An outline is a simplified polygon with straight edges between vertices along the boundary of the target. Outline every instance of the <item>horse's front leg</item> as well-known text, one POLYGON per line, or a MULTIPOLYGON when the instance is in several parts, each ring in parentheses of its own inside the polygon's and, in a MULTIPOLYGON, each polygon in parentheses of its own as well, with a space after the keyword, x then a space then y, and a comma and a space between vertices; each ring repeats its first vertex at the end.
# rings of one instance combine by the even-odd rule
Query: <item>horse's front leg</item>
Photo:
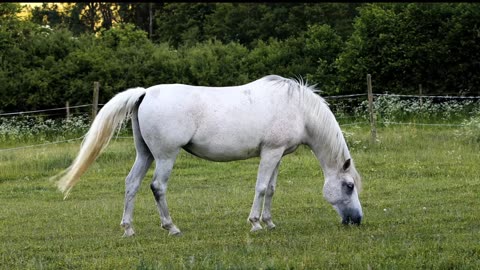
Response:
POLYGON ((271 205, 273 196, 275 191, 277 178, 279 170, 280 161, 279 161, 276 166, 271 177, 269 182, 267 188, 264 201, 264 205, 261 219, 266 225, 268 229, 274 229, 276 225, 272 222, 271 211, 271 205))
POLYGON ((161 225, 164 229, 168 230, 170 235, 180 235, 181 233, 179 229, 174 225, 168 209, 166 198, 167 185, 169 177, 173 168, 176 156, 176 153, 173 157, 165 159, 156 160, 156 167, 153 180, 151 184, 151 189, 155 198, 156 202, 159 212, 161 221, 161 225))
POLYGON ((250 214, 248 219, 251 223, 252 227, 251 231, 254 232, 262 229, 262 226, 260 224, 260 215, 265 196, 269 187, 270 181, 284 152, 284 149, 262 149, 261 157, 258 171, 254 198, 250 214))
POLYGON ((125 180, 125 195, 124 210, 122 220, 120 225, 124 228, 124 237, 128 237, 134 235, 133 224, 132 226, 133 218, 133 213, 135 197, 142 180, 149 168, 153 160, 152 155, 146 155, 142 156, 137 154, 136 160, 130 172, 125 180))

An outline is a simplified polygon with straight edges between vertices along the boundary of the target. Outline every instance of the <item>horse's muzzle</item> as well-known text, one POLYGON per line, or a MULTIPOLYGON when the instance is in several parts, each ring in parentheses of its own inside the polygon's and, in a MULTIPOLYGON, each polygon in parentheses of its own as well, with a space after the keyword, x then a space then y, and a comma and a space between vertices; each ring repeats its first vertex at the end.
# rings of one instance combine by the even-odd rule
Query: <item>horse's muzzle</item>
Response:
POLYGON ((347 225, 351 224, 356 225, 360 225, 362 220, 362 216, 360 215, 350 215, 342 217, 342 224, 347 225))
POLYGON ((360 225, 363 218, 363 216, 362 211, 354 208, 347 208, 335 207, 342 219, 342 224, 347 225, 351 224, 356 225, 360 225))

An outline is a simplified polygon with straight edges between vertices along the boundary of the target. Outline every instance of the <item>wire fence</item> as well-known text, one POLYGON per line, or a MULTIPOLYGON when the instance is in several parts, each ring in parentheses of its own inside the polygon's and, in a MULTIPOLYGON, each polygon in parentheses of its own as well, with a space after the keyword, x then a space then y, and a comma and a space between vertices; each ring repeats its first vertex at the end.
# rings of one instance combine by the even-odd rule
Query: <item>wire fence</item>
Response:
POLYGON ((17 112, 4 113, 0 113, 0 116, 10 116, 19 115, 34 114, 44 112, 60 111, 61 110, 65 111, 68 109, 83 108, 92 106, 92 104, 86 104, 84 105, 80 105, 68 107, 55 108, 38 110, 25 111, 17 112))
MULTIPOLYGON (((86 104, 82 105, 78 105, 66 107, 60 107, 56 108, 44 109, 26 111, 10 112, 4 113, 0 113, 0 117, 6 117, 13 116, 11 117, 20 116, 27 116, 31 115, 48 117, 51 116, 58 116, 62 115, 64 116, 73 115, 77 115, 90 113, 90 111, 84 111, 82 112, 78 110, 83 108, 92 109, 93 104, 86 104), (75 109, 75 111, 71 111, 75 109)), ((98 104, 99 108, 106 104, 98 104)))
MULTIPOLYGON (((92 108, 93 104, 83 104, 85 105, 80 105, 47 109, 24 111, 16 112, 0 113, 0 117, 21 116, 33 115, 47 117, 54 115, 56 116, 61 115, 66 115, 66 111, 71 109, 92 108), (60 113, 57 111, 65 111, 65 113, 60 113)), ((455 99, 466 100, 480 100, 480 96, 439 96, 417 95, 382 94, 372 94, 376 97, 392 97, 407 98, 426 99, 431 98, 449 100, 455 99)), ((376 122, 385 126, 394 125, 426 126, 433 127, 462 127, 465 125, 461 123, 456 124, 448 123, 425 123, 411 122, 385 121, 384 120, 376 122)), ((0 152, 3 152, 21 150, 31 148, 48 146, 82 140, 84 136, 75 138, 38 144, 22 146, 19 147, 5 148, 0 149, 0 152)), ((339 122, 341 127, 357 126, 364 125, 370 125, 369 119, 361 120, 356 116, 342 115, 336 118, 339 122), (343 123, 346 119, 347 123, 343 123)), ((336 101, 344 99, 348 99, 350 100, 368 96, 365 94, 352 94, 348 95, 324 96, 323 98, 326 100, 336 101)), ((115 139, 131 139, 134 137, 128 136, 116 136, 115 139)), ((105 104, 98 104, 99 107, 105 104)), ((72 116, 77 113, 71 113, 72 116)))
POLYGON ((4 148, 0 149, 0 152, 13 151, 17 150, 21 150, 30 148, 46 146, 58 144, 75 141, 81 140, 85 137, 84 136, 76 138, 52 142, 45 143, 39 144, 30 145, 17 147, 8 148, 4 148))
MULTIPOLYGON (((391 94, 374 94, 372 95, 378 97, 382 96, 395 97, 411 98, 415 98, 419 99, 422 98, 429 99, 427 98, 446 99, 461 99, 480 100, 480 96, 442 96, 430 95, 432 96, 426 95, 413 95, 391 94)), ((35 110, 14 112, 0 113, 0 116, 11 116, 20 115, 35 114, 43 112, 62 111, 66 111, 67 109, 86 108, 91 108, 94 104, 85 104, 83 105, 78 105, 66 107, 53 108, 47 109, 35 110)), ((362 97, 366 97, 368 94, 350 94, 346 95, 322 96, 325 100, 348 99, 362 97)), ((100 107, 106 104, 98 104, 99 108, 100 107)), ((45 116, 52 115, 50 114, 45 114, 45 116)))
POLYGON ((375 96, 386 96, 395 97, 414 98, 418 98, 416 99, 424 98, 428 98, 447 99, 476 99, 476 100, 480 99, 480 96, 445 96, 425 95, 411 95, 391 94, 372 94, 375 96))
MULTIPOLYGON (((75 138, 64 140, 57 141, 44 143, 38 144, 29 145, 17 147, 5 148, 0 149, 0 152, 4 152, 11 151, 21 150, 38 147, 48 146, 53 145, 66 143, 68 142, 79 141, 84 139, 84 136, 83 136, 75 138)), ((119 137, 115 137, 114 139, 133 139, 133 136, 117 136, 119 137)))

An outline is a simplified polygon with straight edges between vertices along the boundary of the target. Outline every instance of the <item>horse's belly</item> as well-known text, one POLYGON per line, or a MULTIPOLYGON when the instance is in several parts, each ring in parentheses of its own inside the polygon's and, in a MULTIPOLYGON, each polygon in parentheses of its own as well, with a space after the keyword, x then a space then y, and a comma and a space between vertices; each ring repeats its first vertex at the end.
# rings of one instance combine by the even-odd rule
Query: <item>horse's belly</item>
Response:
POLYGON ((258 148, 246 149, 234 149, 203 147, 189 144, 183 147, 184 150, 196 156, 207 160, 223 162, 231 161, 240 160, 246 159, 258 156, 260 152, 258 148))
POLYGON ((192 154, 201 158, 213 161, 228 161, 241 160, 259 156, 260 152, 260 147, 257 145, 242 145, 241 147, 232 145, 227 145, 221 142, 211 142, 209 143, 190 143, 184 146, 183 149, 188 152, 192 154))

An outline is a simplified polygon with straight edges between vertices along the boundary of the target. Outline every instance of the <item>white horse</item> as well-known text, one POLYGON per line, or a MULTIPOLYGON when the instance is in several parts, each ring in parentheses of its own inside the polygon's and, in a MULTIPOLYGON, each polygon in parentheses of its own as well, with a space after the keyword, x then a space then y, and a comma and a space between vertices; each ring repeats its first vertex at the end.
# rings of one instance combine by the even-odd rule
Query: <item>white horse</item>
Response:
POLYGON ((123 121, 131 116, 136 150, 136 160, 125 181, 126 190, 123 216, 121 224, 125 232, 124 236, 134 235, 132 222, 135 195, 151 163, 155 161, 156 166, 151 187, 160 214, 161 226, 174 236, 181 232, 174 224, 168 210, 166 198, 167 183, 177 156, 182 148, 195 156, 212 161, 229 161, 246 159, 259 156, 260 160, 253 202, 248 219, 252 225, 251 231, 262 230, 261 221, 270 229, 275 227, 271 217, 271 204, 276 184, 280 161, 283 156, 293 152, 301 144, 308 145, 319 161, 325 176, 323 196, 336 209, 344 224, 360 224, 363 214, 358 195, 362 181, 355 168, 339 125, 324 99, 313 92, 313 88, 302 81, 288 79, 273 74, 244 85, 229 87, 206 87, 177 84, 163 84, 147 88, 133 88, 117 94, 101 109, 85 137, 77 157, 58 182, 59 189, 67 196, 80 177, 107 146, 116 129, 120 127, 123 121))

